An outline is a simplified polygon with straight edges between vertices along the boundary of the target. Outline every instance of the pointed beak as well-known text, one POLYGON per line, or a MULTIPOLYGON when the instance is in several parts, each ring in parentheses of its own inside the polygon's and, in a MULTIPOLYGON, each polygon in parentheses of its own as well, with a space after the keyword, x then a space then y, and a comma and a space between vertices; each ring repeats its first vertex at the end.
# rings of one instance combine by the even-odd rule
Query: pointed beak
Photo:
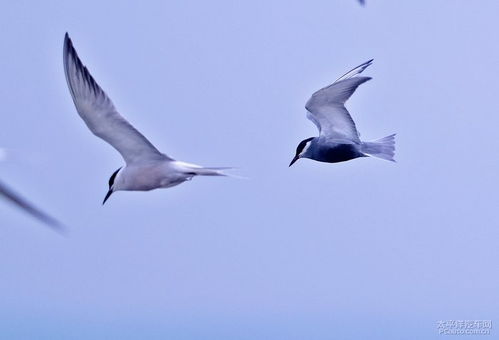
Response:
POLYGON ((289 165, 290 168, 299 158, 299 157, 297 154, 293 159, 289 165))
POLYGON ((113 192, 112 188, 111 190, 110 188, 106 195, 103 201, 102 205, 106 204, 105 203, 112 194, 113 192))

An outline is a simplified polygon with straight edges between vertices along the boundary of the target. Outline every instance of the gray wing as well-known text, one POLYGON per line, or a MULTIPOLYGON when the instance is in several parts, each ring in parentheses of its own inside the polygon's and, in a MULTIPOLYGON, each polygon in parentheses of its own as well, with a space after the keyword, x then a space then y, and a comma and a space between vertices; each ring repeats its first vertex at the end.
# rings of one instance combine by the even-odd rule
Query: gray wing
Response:
POLYGON ((356 143, 360 143, 360 139, 354 122, 344 105, 347 100, 355 91, 358 86, 372 78, 366 77, 356 76, 360 73, 372 63, 372 59, 366 63, 362 64, 348 72, 337 80, 332 84, 314 93, 305 106, 307 110, 307 118, 311 120, 318 128, 321 136, 329 139, 348 140, 356 143))
POLYGON ((48 215, 39 210, 15 193, 0 181, 0 196, 2 196, 28 213, 42 222, 55 229, 60 232, 64 230, 63 226, 56 220, 48 215))
POLYGON ((99 86, 90 73, 80 60, 67 33, 66 33, 64 41, 63 61, 65 74, 68 86, 78 113, 84 121, 93 134, 107 142, 117 150, 128 164, 145 160, 170 158, 160 152, 137 130, 124 118, 117 112, 111 100, 99 86))

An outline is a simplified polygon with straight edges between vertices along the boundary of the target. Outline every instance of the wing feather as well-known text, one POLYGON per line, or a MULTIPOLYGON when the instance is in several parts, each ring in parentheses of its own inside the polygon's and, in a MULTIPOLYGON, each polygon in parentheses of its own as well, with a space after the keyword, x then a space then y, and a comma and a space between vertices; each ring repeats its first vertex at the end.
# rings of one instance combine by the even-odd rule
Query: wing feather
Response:
POLYGON ((51 227, 59 231, 63 231, 63 227, 58 221, 39 210, 18 195, 1 182, 0 183, 0 195, 28 213, 39 220, 51 227))
POLYGON ((116 110, 111 100, 96 82, 88 70, 81 61, 67 33, 64 40, 64 50, 63 54, 64 68, 66 78, 69 89, 78 113, 92 133, 107 142, 117 150, 122 156, 127 164, 148 160, 170 158, 160 152, 116 110))
POLYGON ((312 96, 307 102, 305 106, 307 110, 307 118, 311 120, 318 128, 321 136, 330 139, 350 140, 356 143, 360 143, 359 135, 354 122, 344 104, 361 84, 371 79, 370 77, 366 77, 356 76, 359 74, 372 63, 372 60, 362 64, 348 72, 332 84, 317 91, 312 96))

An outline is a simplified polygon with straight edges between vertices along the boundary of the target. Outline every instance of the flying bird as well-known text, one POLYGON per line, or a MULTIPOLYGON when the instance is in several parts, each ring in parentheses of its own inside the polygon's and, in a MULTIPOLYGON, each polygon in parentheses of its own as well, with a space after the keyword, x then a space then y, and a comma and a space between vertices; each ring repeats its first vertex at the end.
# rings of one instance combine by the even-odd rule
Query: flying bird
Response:
POLYGON ((78 113, 92 133, 107 142, 119 152, 125 161, 125 165, 114 172, 109 179, 109 189, 103 201, 103 205, 114 191, 147 191, 159 188, 168 188, 182 183, 191 179, 196 176, 228 176, 222 170, 230 168, 219 168, 205 167, 176 160, 162 153, 123 117, 116 109, 111 100, 101 88, 81 61, 67 32, 64 39, 63 58, 65 75, 69 89, 78 113))
POLYGON ((315 92, 305 105, 307 112, 307 118, 315 124, 319 131, 319 136, 308 138, 299 143, 296 153, 289 166, 301 158, 307 158, 323 162, 333 163, 345 161, 360 157, 372 156, 387 160, 394 161, 395 143, 395 134, 370 142, 362 142, 354 122, 344 105, 350 96, 354 93, 358 86, 371 79, 370 77, 358 76, 372 63, 371 59, 348 72, 330 85, 315 92))
POLYGON ((47 225, 60 232, 62 232, 64 228, 58 221, 36 208, 0 181, 0 196, 4 197, 4 198, 39 220, 47 225))

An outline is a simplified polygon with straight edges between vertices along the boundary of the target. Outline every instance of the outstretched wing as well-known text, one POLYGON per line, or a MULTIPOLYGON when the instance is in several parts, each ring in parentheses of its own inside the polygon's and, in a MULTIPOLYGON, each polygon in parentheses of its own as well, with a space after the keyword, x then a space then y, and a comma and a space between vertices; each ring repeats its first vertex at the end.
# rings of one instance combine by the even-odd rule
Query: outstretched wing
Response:
POLYGON ((160 152, 137 130, 124 118, 117 112, 111 100, 99 86, 90 73, 80 60, 67 33, 65 34, 63 57, 65 74, 68 86, 78 113, 84 121, 92 133, 106 141, 118 151, 123 157, 127 164, 148 160, 169 158, 160 152))
POLYGON ((360 139, 354 122, 344 105, 345 103, 355 91, 358 86, 372 78, 357 76, 359 74, 372 63, 372 59, 367 62, 362 64, 348 72, 337 80, 332 84, 314 93, 305 106, 307 110, 307 118, 311 120, 318 128, 321 136, 333 139, 349 140, 360 144, 360 139))
POLYGON ((0 181, 0 196, 2 196, 25 211, 44 223, 53 228, 59 231, 63 231, 64 228, 62 226, 58 221, 39 210, 15 193, 0 181))

